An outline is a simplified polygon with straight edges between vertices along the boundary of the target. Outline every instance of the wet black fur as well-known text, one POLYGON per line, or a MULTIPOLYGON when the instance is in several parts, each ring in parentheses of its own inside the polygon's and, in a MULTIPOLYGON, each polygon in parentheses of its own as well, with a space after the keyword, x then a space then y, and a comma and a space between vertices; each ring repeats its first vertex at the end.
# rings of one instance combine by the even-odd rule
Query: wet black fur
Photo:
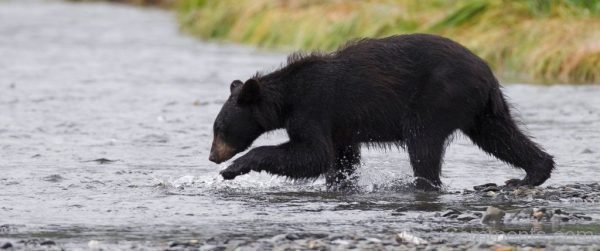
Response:
MULTIPOLYGON (((240 87, 232 87, 232 94, 221 113, 236 109, 245 116, 251 114, 252 119, 220 115, 215 122, 233 128, 261 128, 250 133, 254 139, 264 132, 285 127, 290 138, 289 142, 276 146, 259 146, 234 161, 222 174, 227 180, 250 171, 262 171, 295 179, 312 178, 325 175, 329 184, 333 184, 352 174, 360 161, 360 144, 385 147, 392 145, 406 147, 416 178, 418 187, 426 188, 431 184, 439 187, 442 160, 446 139, 459 129, 484 151, 509 164, 525 170, 527 175, 519 184, 540 185, 549 177, 554 165, 553 157, 545 152, 516 126, 498 82, 486 63, 461 45, 443 37, 424 34, 389 36, 382 39, 364 39, 352 42, 332 53, 294 54, 289 57, 287 65, 269 74, 258 74, 240 87)), ((224 134, 239 152, 247 148, 251 143, 234 142, 236 137, 245 137, 215 129, 215 133, 224 134)))

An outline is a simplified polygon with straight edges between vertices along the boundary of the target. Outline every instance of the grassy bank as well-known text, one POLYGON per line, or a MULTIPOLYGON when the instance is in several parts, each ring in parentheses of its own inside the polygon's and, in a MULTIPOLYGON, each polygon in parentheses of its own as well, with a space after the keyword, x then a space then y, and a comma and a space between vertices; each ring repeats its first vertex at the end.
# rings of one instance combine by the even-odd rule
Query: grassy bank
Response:
MULTIPOLYGON (((178 3, 183 3, 183 1, 177 0, 104 0, 103 1, 108 2, 121 3, 132 4, 142 6, 157 6, 167 8, 171 8, 177 5, 175 4, 178 3)), ((67 0, 67 1, 78 2, 90 2, 101 1, 103 0, 67 0)))
POLYGON ((177 7, 182 27, 187 31, 204 39, 232 41, 288 50, 332 50, 349 39, 361 37, 382 37, 396 34, 422 32, 440 34, 451 38, 463 44, 488 61, 499 75, 508 79, 541 83, 600 83, 600 0, 524 0, 520 1, 484 0, 372 0, 358 1, 322 0, 178 0, 177 7))

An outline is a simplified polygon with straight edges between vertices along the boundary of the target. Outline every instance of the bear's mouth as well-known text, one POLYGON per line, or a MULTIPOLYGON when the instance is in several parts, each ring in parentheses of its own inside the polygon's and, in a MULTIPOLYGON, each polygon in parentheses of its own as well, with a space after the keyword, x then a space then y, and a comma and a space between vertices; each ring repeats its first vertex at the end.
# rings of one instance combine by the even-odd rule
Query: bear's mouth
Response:
POLYGON ((236 154, 236 150, 232 147, 227 144, 226 144, 218 135, 214 137, 211 148, 209 158, 210 161, 219 164, 230 159, 236 154))

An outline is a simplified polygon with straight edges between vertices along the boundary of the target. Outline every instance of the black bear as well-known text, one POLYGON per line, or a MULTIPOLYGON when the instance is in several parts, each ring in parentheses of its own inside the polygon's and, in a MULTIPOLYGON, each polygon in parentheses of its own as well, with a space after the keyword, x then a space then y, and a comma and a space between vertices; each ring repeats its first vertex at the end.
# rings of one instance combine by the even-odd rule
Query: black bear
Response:
POLYGON ((487 63, 456 42, 439 36, 422 34, 392 36, 380 39, 364 39, 350 42, 332 53, 291 54, 285 66, 268 74, 258 74, 244 82, 235 79, 230 85, 231 94, 214 122, 214 136, 209 160, 220 163, 247 149, 261 133, 285 127, 290 140, 280 145, 255 147, 220 173, 226 180, 253 171, 262 171, 295 179, 315 178, 324 175, 328 185, 335 185, 353 173, 360 162, 361 143, 385 147, 391 145, 407 148, 418 189, 437 189, 441 184, 440 176, 442 159, 447 139, 458 129, 484 151, 507 163, 525 170, 527 175, 521 180, 512 180, 512 185, 540 185, 548 179, 554 167, 553 157, 548 154, 519 129, 512 118, 509 105, 502 94, 500 86, 487 63))

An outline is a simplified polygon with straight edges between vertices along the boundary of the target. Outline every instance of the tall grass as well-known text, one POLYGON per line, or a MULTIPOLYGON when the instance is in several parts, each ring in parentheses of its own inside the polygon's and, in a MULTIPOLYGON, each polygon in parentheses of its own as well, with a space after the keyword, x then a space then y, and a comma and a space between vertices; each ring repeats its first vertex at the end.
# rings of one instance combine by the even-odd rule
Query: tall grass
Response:
MULTIPOLYGON (((170 8, 174 6, 176 2, 180 2, 180 0, 105 0, 103 1, 109 2, 122 3, 138 5, 143 6, 157 6, 161 7, 170 8)), ((78 2, 88 2, 101 1, 99 0, 69 0, 67 1, 78 2)))
POLYGON ((522 81, 532 81, 542 83, 600 83, 600 0, 427 0, 371 0, 355 1, 333 0, 178 0, 177 8, 183 29, 203 38, 248 43, 271 48, 316 50, 332 50, 351 39, 361 37, 381 37, 397 34, 421 32, 440 34, 451 38, 463 44, 488 61, 501 76, 522 81))

